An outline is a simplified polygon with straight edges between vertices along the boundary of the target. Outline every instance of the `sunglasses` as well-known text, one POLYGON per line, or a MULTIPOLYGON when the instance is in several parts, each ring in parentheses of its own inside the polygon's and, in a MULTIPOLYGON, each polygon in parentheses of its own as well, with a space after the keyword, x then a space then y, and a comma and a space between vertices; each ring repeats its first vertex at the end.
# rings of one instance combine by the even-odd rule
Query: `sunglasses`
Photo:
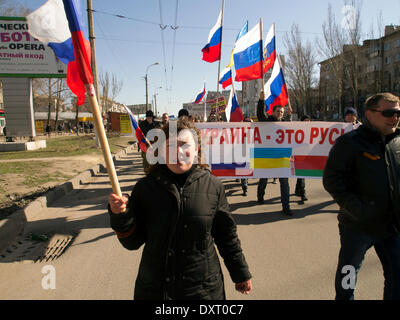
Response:
POLYGON ((378 110, 374 110, 372 109, 369 111, 381 113, 383 117, 387 118, 391 118, 392 117, 396 114, 399 119, 400 117, 400 110, 394 110, 392 109, 380 111, 378 110))

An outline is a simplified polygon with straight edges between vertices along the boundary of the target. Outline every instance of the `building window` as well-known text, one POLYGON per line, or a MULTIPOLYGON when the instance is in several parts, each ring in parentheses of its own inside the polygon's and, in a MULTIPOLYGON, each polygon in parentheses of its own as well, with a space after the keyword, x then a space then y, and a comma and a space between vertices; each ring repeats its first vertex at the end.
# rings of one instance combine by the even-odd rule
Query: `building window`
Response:
POLYGON ((390 50, 391 46, 390 47, 390 43, 385 43, 384 46, 384 51, 386 51, 390 50))
POLYGON ((391 58, 389 57, 385 57, 385 64, 390 64, 391 60, 391 58))
POLYGON ((400 39, 398 39, 397 41, 396 39, 395 46, 396 47, 400 47, 400 39))
POLYGON ((395 61, 399 61, 400 59, 400 54, 398 53, 397 53, 394 58, 395 61))

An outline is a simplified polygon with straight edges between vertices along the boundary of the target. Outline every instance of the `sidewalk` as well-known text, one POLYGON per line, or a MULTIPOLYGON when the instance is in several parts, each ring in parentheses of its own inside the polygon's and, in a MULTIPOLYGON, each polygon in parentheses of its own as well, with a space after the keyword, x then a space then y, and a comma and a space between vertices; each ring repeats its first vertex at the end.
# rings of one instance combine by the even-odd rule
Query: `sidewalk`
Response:
MULTIPOLYGON (((22 233, 27 222, 31 220, 39 213, 50 205, 55 201, 65 196, 72 191, 78 189, 81 184, 89 178, 101 172, 106 172, 106 168, 104 166, 104 162, 102 162, 81 173, 72 179, 47 192, 44 196, 38 198, 30 203, 23 209, 18 210, 6 218, 7 219, 0 220, 0 252, 4 250, 18 235, 22 233)), ((122 156, 126 154, 135 148, 134 144, 116 153, 113 157, 114 162, 122 156)))

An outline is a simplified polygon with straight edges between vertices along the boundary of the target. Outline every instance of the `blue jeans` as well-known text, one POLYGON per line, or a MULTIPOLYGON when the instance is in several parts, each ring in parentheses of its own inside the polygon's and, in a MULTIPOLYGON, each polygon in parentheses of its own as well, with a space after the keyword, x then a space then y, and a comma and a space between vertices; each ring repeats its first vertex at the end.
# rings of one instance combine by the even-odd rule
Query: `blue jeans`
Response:
POLYGON ((341 224, 339 226, 341 248, 339 254, 338 266, 335 279, 336 300, 354 300, 354 291, 358 272, 360 269, 366 252, 373 246, 382 264, 385 279, 384 288, 384 300, 400 299, 400 234, 393 232, 386 237, 382 237, 360 233, 349 229, 341 224), (350 276, 349 267, 355 271, 355 278, 353 278, 353 285, 348 286, 351 282, 348 281, 350 276))
MULTIPOLYGON (((279 178, 280 186, 281 200, 283 209, 288 209, 290 208, 289 203, 289 185, 288 178, 279 178)), ((262 178, 260 179, 259 180, 257 190, 257 194, 258 200, 263 200, 264 198, 265 190, 268 183, 268 179, 266 178, 262 178)))

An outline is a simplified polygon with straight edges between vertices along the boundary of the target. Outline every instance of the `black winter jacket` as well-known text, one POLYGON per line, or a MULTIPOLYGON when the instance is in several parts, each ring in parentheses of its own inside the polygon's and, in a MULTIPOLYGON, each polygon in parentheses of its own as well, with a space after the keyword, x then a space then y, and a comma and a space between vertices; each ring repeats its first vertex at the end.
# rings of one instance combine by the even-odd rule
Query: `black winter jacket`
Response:
POLYGON ((225 299, 223 277, 220 264, 214 244, 216 244, 233 281, 238 284, 251 278, 237 235, 235 223, 231 216, 222 183, 207 170, 196 167, 190 174, 182 188, 173 180, 173 175, 164 165, 136 183, 132 192, 126 213, 116 215, 110 212, 111 226, 116 232, 121 244, 129 250, 137 250, 145 243, 135 286, 135 299, 225 299))
POLYGON ((384 236, 395 227, 397 230, 400 222, 400 129, 390 136, 382 137, 365 119, 360 127, 338 138, 330 152, 324 172, 323 179, 323 185, 340 207, 338 218, 340 223, 352 229, 370 234, 384 236))

